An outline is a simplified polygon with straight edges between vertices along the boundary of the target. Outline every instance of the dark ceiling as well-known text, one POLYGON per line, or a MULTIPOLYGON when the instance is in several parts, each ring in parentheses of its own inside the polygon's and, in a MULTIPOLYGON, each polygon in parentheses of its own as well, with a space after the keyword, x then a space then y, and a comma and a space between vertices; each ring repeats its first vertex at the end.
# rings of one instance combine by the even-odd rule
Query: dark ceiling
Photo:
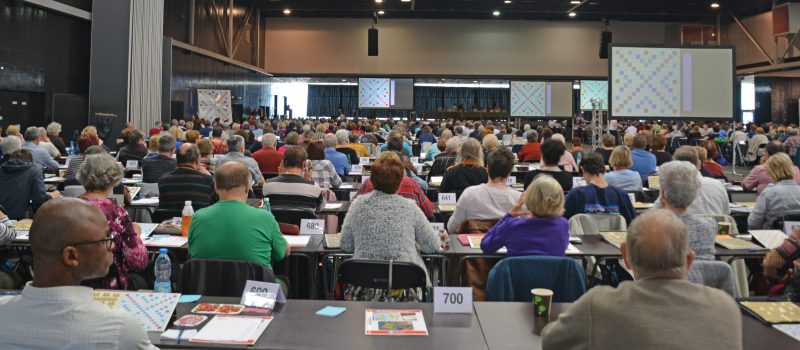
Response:
MULTIPOLYGON (((730 21, 729 13, 733 12, 736 16, 745 17, 770 10, 773 0, 717 0, 721 7, 713 10, 709 5, 716 0, 589 0, 575 10, 577 17, 569 18, 566 13, 575 6, 568 0, 512 0, 509 5, 502 0, 416 0, 409 2, 398 0, 383 0, 382 4, 371 0, 263 0, 261 8, 267 9, 266 15, 272 17, 284 17, 283 9, 291 9, 293 17, 348 18, 370 18, 375 11, 385 10, 381 18, 469 19, 557 20, 588 20, 595 21, 603 19, 634 21, 702 22, 715 22, 717 14, 722 14, 721 21, 726 22, 730 21), (491 13, 496 10, 501 12, 497 17, 491 13)), ((790 1, 778 0, 778 4, 790 1)))

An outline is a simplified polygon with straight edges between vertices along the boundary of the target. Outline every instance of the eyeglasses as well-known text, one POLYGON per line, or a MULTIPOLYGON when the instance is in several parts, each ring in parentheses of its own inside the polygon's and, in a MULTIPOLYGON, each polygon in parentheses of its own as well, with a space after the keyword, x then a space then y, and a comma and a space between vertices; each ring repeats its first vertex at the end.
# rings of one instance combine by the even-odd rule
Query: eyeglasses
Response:
POLYGON ((94 244, 98 243, 102 243, 108 251, 112 251, 111 250, 114 244, 113 243, 114 238, 113 234, 108 234, 110 235, 106 238, 98 240, 73 243, 67 246, 71 246, 76 247, 82 245, 94 244))

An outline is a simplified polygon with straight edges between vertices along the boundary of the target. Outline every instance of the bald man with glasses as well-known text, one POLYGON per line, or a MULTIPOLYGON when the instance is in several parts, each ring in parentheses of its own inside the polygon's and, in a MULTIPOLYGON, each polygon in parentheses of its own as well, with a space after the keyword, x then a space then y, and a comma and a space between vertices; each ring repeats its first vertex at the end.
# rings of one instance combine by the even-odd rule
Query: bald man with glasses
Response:
POLYGON ((147 334, 134 317, 121 311, 111 310, 107 306, 93 300, 93 288, 81 286, 82 281, 106 276, 113 259, 112 252, 114 244, 105 216, 99 209, 80 199, 65 198, 49 201, 38 210, 31 227, 29 237, 34 259, 34 280, 27 284, 19 296, 0 298, 0 337, 3 348, 46 349, 66 348, 73 349, 156 349, 150 342, 147 334))

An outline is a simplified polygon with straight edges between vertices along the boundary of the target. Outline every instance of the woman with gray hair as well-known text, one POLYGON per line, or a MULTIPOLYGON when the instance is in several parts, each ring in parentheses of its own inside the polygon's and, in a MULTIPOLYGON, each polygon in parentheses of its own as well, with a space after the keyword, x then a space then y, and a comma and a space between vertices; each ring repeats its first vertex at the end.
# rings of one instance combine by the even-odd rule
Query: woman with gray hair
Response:
POLYGON ((47 136, 52 144, 57 148, 61 155, 67 155, 66 145, 64 140, 59 136, 62 130, 62 125, 56 122, 52 122, 46 127, 46 132, 47 136))
POLYGON ((128 288, 128 271, 141 271, 147 266, 148 260, 147 250, 140 238, 141 229, 130 217, 126 210, 112 199, 108 198, 113 189, 123 179, 123 168, 118 165, 113 157, 105 153, 86 155, 77 176, 78 180, 87 191, 80 197, 100 209, 106 216, 112 241, 86 242, 86 249, 96 249, 88 245, 102 244, 113 256, 113 262, 106 277, 100 279, 84 282, 85 285, 102 289, 119 289, 124 290, 128 288))
POLYGON ((681 161, 673 161, 663 164, 659 169, 660 195, 660 207, 669 210, 678 216, 689 229, 689 246, 696 254, 697 260, 714 260, 715 250, 715 237, 717 233, 717 223, 712 219, 689 214, 687 209, 695 199, 700 188, 700 182, 696 175, 696 169, 690 163, 681 161))

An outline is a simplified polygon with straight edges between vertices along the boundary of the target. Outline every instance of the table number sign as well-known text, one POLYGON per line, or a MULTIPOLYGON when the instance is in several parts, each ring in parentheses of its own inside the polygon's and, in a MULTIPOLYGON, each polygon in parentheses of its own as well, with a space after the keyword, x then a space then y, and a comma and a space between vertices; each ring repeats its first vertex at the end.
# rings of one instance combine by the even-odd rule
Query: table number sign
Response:
POLYGON ((472 287, 434 287, 434 313, 472 313, 472 287))
POLYGON ((302 219, 300 227, 300 235, 319 235, 324 234, 324 229, 325 225, 324 220, 318 219, 302 219))

